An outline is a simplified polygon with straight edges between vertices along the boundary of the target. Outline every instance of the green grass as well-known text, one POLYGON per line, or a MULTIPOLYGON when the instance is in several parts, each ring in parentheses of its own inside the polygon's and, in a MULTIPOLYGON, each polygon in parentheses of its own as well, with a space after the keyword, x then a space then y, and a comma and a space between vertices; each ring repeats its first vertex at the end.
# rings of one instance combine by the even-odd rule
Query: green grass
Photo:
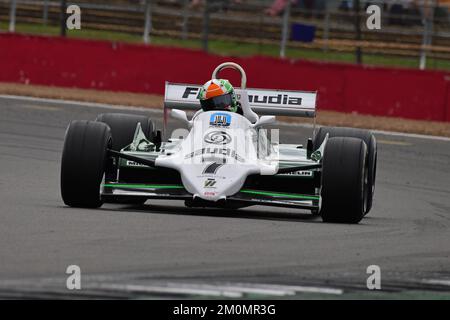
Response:
MULTIPOLYGON (((209 40, 209 51, 215 54, 235 56, 242 56, 261 55, 279 57, 279 46, 275 45, 242 43, 230 41, 216 40, 209 40)), ((352 53, 318 50, 288 48, 285 55, 289 58, 304 59, 317 61, 336 62, 354 63, 356 57, 352 53)), ((72 38, 95 39, 133 43, 142 43, 142 35, 120 32, 106 31, 87 29, 79 30, 67 30, 67 37, 72 38)), ((392 66, 412 68, 418 68, 419 59, 415 58, 375 55, 364 54, 363 59, 364 63, 368 65, 385 66, 392 66)), ((201 41, 197 40, 184 40, 177 38, 169 37, 151 36, 151 43, 155 45, 170 46, 197 49, 201 49, 201 41)), ((16 25, 16 31, 22 33, 28 34, 51 35, 59 35, 59 26, 48 26, 37 24, 26 24, 22 23, 16 25)), ((450 70, 450 61, 434 59, 428 59, 427 68, 435 70, 450 70)), ((0 22, 0 30, 7 30, 8 26, 7 22, 0 22)))

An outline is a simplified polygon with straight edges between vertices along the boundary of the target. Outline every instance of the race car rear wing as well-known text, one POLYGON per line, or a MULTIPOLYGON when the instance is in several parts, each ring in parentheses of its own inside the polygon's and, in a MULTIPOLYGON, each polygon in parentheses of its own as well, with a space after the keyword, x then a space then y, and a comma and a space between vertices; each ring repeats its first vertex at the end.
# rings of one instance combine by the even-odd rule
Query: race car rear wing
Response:
MULTIPOLYGON (((248 88, 246 90, 248 97, 248 104, 253 111, 260 115, 272 115, 306 117, 315 117, 317 92, 292 91, 284 90, 258 89, 248 88)), ((200 109, 200 104, 197 97, 201 86, 197 85, 172 83, 166 82, 165 90, 164 107, 169 109, 196 110, 200 109)), ((242 89, 236 88, 238 99, 241 99, 241 95, 242 89)))

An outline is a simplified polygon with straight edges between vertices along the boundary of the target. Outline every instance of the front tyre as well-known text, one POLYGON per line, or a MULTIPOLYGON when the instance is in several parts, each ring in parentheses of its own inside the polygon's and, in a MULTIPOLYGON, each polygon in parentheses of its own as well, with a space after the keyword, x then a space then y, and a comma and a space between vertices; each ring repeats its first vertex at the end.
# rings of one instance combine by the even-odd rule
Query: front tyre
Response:
POLYGON ((375 188, 376 173, 377 163, 377 145, 375 136, 371 132, 367 130, 358 129, 354 128, 338 127, 321 127, 314 138, 313 145, 314 150, 318 149, 325 138, 326 134, 329 134, 329 138, 336 137, 347 137, 358 138, 362 140, 366 143, 368 151, 368 160, 366 165, 368 166, 368 177, 367 182, 369 186, 367 191, 366 204, 366 208, 365 215, 370 211, 372 207, 375 188))
POLYGON ((112 143, 110 128, 105 123, 90 121, 72 121, 67 128, 62 155, 61 168, 61 194, 65 204, 72 207, 95 208, 100 207, 103 203, 100 196, 100 186, 105 170, 105 165, 107 157, 107 149, 112 143))
POLYGON ((367 202, 367 184, 365 183, 368 173, 366 162, 368 158, 367 146, 363 140, 355 138, 341 137, 329 138, 325 147, 323 160, 321 196, 322 202, 320 213, 324 222, 353 223, 358 223, 364 216, 366 210, 365 206, 367 202))

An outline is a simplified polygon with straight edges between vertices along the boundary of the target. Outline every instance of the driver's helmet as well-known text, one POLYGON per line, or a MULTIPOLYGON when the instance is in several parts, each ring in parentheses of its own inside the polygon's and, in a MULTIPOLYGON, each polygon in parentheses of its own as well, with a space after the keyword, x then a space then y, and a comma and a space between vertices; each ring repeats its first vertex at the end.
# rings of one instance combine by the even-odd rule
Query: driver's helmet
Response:
POLYGON ((238 103, 236 95, 233 87, 229 81, 224 79, 212 79, 204 84, 199 93, 198 97, 203 111, 220 110, 224 111, 237 112, 238 110, 238 103))

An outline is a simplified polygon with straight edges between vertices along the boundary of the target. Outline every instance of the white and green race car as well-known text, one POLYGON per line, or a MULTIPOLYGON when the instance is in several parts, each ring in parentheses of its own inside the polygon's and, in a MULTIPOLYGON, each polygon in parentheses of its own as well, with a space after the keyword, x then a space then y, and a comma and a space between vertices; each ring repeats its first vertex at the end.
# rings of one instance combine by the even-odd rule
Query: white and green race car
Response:
POLYGON ((223 111, 202 111, 197 97, 200 85, 166 83, 165 104, 164 113, 182 121, 187 129, 185 135, 164 141, 150 118, 138 115, 110 113, 99 115, 95 121, 72 121, 66 131, 61 167, 61 191, 64 204, 75 207, 99 207, 105 202, 141 204, 150 199, 184 200, 186 205, 192 207, 219 207, 236 209, 253 205, 264 205, 305 209, 321 216, 324 221, 350 223, 357 223, 371 210, 375 185, 377 150, 375 137, 368 131, 349 128, 320 127, 304 147, 300 144, 279 144, 277 131, 265 129, 267 125, 273 124, 277 115, 308 117, 316 117, 316 93, 312 92, 254 89, 246 89, 246 75, 242 67, 233 63, 223 63, 214 70, 212 78, 216 79, 219 72, 225 68, 233 68, 241 73, 241 87, 235 90, 242 108, 242 114, 223 111), (190 120, 184 110, 196 111, 190 120))

